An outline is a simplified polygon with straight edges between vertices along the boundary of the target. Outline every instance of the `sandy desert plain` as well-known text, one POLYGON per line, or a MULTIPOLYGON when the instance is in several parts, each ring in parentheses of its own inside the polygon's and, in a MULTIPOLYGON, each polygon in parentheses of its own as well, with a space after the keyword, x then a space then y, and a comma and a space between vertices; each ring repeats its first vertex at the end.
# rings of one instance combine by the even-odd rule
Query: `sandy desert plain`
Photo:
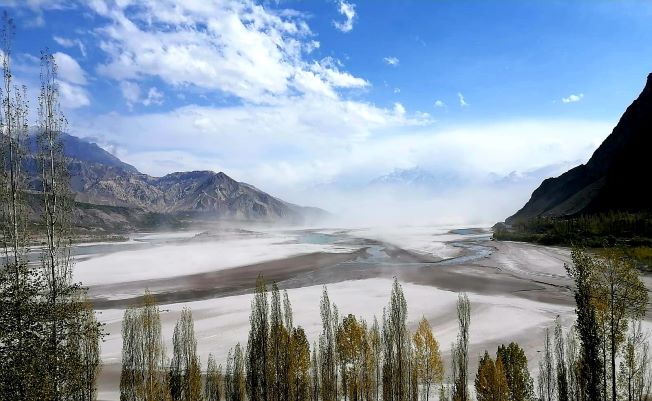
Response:
MULTIPOLYGON (((210 352, 224 365, 228 349, 239 343, 246 344, 253 287, 259 273, 288 291, 294 314, 294 324, 304 327, 311 343, 317 339, 321 329, 319 303, 324 284, 342 316, 350 313, 371 321, 382 316, 383 307, 387 305, 394 276, 401 282, 408 305, 408 325, 413 330, 423 315, 429 320, 447 363, 451 345, 457 334, 455 304, 459 292, 466 292, 471 302, 470 369, 474 372, 479 357, 486 349, 493 353, 498 345, 515 341, 525 348, 534 376, 545 327, 552 327, 555 316, 560 316, 563 326, 567 329, 574 321, 574 302, 564 264, 570 262, 570 249, 521 243, 492 241, 490 229, 435 226, 395 226, 351 229, 278 229, 220 229, 131 235, 128 241, 77 245, 75 278, 89 287, 89 293, 108 334, 101 346, 103 364, 99 385, 98 400, 118 400, 121 350, 121 321, 125 308, 138 303, 146 288, 155 295, 162 311, 163 334, 169 352, 174 325, 184 307, 192 308, 201 363, 205 364, 210 352)), ((646 328, 652 328, 652 316, 649 312, 645 321, 646 328)), ((652 289, 652 276, 643 278, 652 289)))

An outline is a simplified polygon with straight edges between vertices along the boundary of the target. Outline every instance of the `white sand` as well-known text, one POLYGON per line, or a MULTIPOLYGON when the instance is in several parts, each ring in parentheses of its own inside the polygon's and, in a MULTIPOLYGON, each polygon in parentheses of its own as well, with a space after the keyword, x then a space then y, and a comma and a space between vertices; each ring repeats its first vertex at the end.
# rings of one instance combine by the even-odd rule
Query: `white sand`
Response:
POLYGON ((276 234, 264 237, 232 239, 219 241, 153 245, 148 249, 125 250, 84 260, 76 264, 75 279, 87 285, 109 284, 170 277, 221 270, 260 262, 286 258, 292 256, 317 252, 353 252, 355 248, 344 246, 323 244, 304 244, 292 243, 295 236, 276 234))
POLYGON ((449 244, 446 242, 473 238, 487 235, 468 235, 452 234, 448 232, 453 229, 458 227, 446 226, 378 226, 366 228, 351 230, 350 235, 385 242, 410 251, 430 255, 442 259, 454 257, 459 255, 460 249, 449 244))
MULTIPOLYGON (((241 295, 180 304, 160 305, 163 312, 163 331, 166 341, 170 344, 173 327, 183 307, 190 307, 194 314, 198 346, 202 361, 206 361, 209 352, 213 352, 220 361, 224 360, 229 349, 237 343, 246 344, 249 324, 250 303, 253 295, 241 295)), ((570 316, 573 312, 572 308, 555 306, 513 297, 491 296, 469 294, 472 310, 470 340, 471 344, 483 344, 494 340, 506 342, 519 334, 534 328, 542 328, 551 324, 556 315, 570 316)), ((454 292, 440 290, 433 287, 402 283, 409 310, 408 323, 413 329, 423 315, 433 324, 435 334, 445 352, 457 334, 457 322, 455 318, 455 305, 458 295, 454 292)), ((331 301, 338 305, 341 315, 352 313, 371 322, 375 314, 381 322, 382 308, 387 306, 393 281, 386 279, 366 279, 368 280, 350 281, 329 285, 328 290, 331 301)), ((293 308, 295 324, 303 326, 311 342, 317 339, 321 329, 319 309, 322 286, 311 286, 288 291, 293 308)), ((103 346, 103 360, 108 363, 119 362, 121 345, 119 333, 123 310, 105 310, 100 316, 100 320, 105 323, 110 334, 103 346)))

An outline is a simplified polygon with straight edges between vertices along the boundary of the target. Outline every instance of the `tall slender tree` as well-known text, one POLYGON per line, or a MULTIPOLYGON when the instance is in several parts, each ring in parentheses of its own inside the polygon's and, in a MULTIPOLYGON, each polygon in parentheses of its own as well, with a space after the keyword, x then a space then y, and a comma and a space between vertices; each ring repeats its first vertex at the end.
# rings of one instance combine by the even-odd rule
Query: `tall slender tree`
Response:
POLYGON ((290 343, 290 351, 293 361, 291 368, 287 377, 289 393, 285 399, 289 401, 302 401, 310 399, 311 388, 310 373, 311 362, 310 357, 310 346, 302 327, 293 328, 290 343))
POLYGON ((271 401, 279 401, 283 398, 287 398, 287 385, 288 381, 286 375, 287 371, 286 364, 289 358, 287 358, 290 350, 289 345, 289 341, 290 335, 284 324, 283 310, 280 291, 275 282, 272 286, 271 297, 269 342, 268 347, 269 367, 268 371, 269 395, 271 401))
POLYGON ((457 303, 457 313, 459 330, 457 340, 453 347, 452 361, 453 389, 452 395, 453 401, 468 401, 470 397, 468 389, 468 349, 469 335, 470 317, 471 307, 467 294, 460 294, 457 303))
POLYGON ((652 388, 650 365, 650 347, 648 335, 642 331, 641 321, 636 321, 631 327, 625 341, 623 353, 619 371, 618 382, 620 390, 621 398, 628 401, 644 401, 650 399, 652 388))
POLYGON ((320 363, 317 352, 318 347, 316 341, 313 344, 311 359, 311 366, 310 370, 311 380, 311 390, 310 397, 311 401, 318 401, 320 398, 320 363))
POLYGON ((595 291, 594 298, 600 306, 596 308, 599 320, 605 321, 607 329, 607 342, 609 346, 609 364, 608 368, 611 374, 611 400, 617 400, 617 376, 616 361, 619 347, 626 335, 628 319, 636 320, 644 316, 648 300, 648 293, 647 289, 641 280, 637 269, 632 261, 613 249, 608 249, 605 258, 598 260, 593 266, 598 267, 595 276, 595 291))
POLYGON ((385 352, 383 388, 383 400, 389 397, 389 399, 397 401, 407 399, 409 391, 409 351, 411 347, 411 339, 406 326, 407 312, 407 304, 401 286, 395 277, 392 287, 389 303, 383 325, 385 347, 385 352))
POLYGON ((251 400, 261 399, 262 400, 268 400, 268 392, 269 388, 268 379, 269 360, 268 359, 269 351, 268 347, 269 333, 269 313, 267 293, 267 287, 262 276, 259 276, 257 280, 250 318, 250 329, 247 349, 246 374, 246 386, 248 398, 251 400))
POLYGON ((146 291, 142 306, 129 308, 125 312, 122 325, 122 368, 120 380, 120 401, 156 401, 169 399, 169 383, 166 376, 165 353, 161 331, 160 311, 153 296, 146 291))
POLYGON ((567 332, 565 340, 566 362, 568 376, 569 400, 574 401, 578 401, 581 399, 581 395, 578 377, 579 377, 580 360, 579 359, 579 348, 577 336, 577 331, 574 326, 567 332))
POLYGON ((197 401, 201 399, 201 371, 199 367, 199 359, 197 355, 197 343, 194 331, 194 324, 191 311, 188 308, 184 308, 174 330, 173 341, 173 354, 170 369, 170 390, 173 401, 197 401))
POLYGON ((63 400, 78 392, 83 383, 79 380, 82 376, 81 370, 83 365, 76 340, 82 329, 80 323, 84 310, 85 289, 72 280, 74 261, 71 254, 72 235, 71 222, 74 197, 69 186, 68 164, 63 152, 61 136, 67 126, 67 121, 61 110, 59 100, 58 68, 54 56, 48 49, 41 54, 41 86, 38 111, 39 121, 37 139, 42 205, 42 225, 45 229, 44 245, 41 257, 42 272, 45 279, 46 323, 48 334, 45 344, 45 364, 49 373, 43 380, 49 399, 53 401, 63 400))
POLYGON ((88 300, 83 300, 83 309, 79 320, 80 327, 77 338, 81 365, 79 381, 80 381, 77 391, 71 398, 76 401, 92 401, 96 400, 97 390, 96 382, 99 375, 101 365, 100 350, 100 340, 103 334, 102 326, 97 320, 92 306, 88 300))
POLYGON ((417 331, 414 333, 413 338, 415 353, 414 357, 416 362, 423 394, 422 398, 426 401, 428 401, 431 391, 435 385, 442 382, 444 373, 444 368, 442 359, 439 348, 439 344, 432 333, 432 329, 428 320, 423 317, 419 324, 417 331))
POLYGON ((42 320, 41 296, 44 284, 38 271, 28 264, 27 255, 29 251, 30 233, 28 229, 27 179, 24 167, 28 161, 28 147, 26 143, 28 136, 28 107, 25 87, 18 88, 14 85, 11 66, 12 46, 15 30, 14 22, 5 11, 2 16, 0 37, 3 83, 0 93, 2 103, 0 113, 0 245, 2 249, 3 264, 0 268, 0 373, 0 400, 38 400, 46 397, 41 378, 45 373, 43 361, 42 320))
POLYGON ((533 382, 528 369, 528 363, 526 355, 523 349, 517 343, 513 342, 506 346, 504 345, 499 346, 497 352, 496 360, 500 359, 501 363, 504 368, 506 377, 509 395, 509 401, 530 401, 534 399, 534 390, 533 382))
POLYGON ((555 364, 557 381, 556 385, 557 391, 557 401, 569 401, 568 371, 567 366, 567 362, 564 338, 559 316, 555 319, 554 336, 554 342, 555 364))
POLYGON ((475 388, 478 401, 508 401, 509 397, 508 385, 501 358, 497 358, 495 362, 486 350, 479 362, 478 369, 475 380, 475 388))
POLYGON ((600 356, 600 347, 601 341, 599 333, 595 307, 594 278, 596 268, 594 259, 581 249, 576 248, 571 251, 572 264, 565 266, 567 273, 573 280, 575 285, 574 294, 576 305, 576 313, 577 317, 576 328, 580 343, 580 357, 577 382, 581 400, 597 400, 601 398, 602 362, 600 356))
POLYGON ((320 369, 319 367, 320 379, 320 390, 321 400, 326 401, 335 401, 337 397, 336 355, 336 340, 335 336, 337 325, 337 319, 329 298, 326 287, 324 287, 320 306, 322 325, 322 332, 320 336, 319 355, 320 369))
POLYGON ((539 400, 544 401, 555 401, 557 378, 555 373, 554 354, 552 347, 549 330, 547 327, 545 330, 544 348, 542 357, 539 363, 539 375, 538 380, 539 396, 539 400))
POLYGON ((235 347, 235 348, 229 351, 229 355, 227 359, 227 365, 225 381, 225 396, 226 401, 246 401, 245 380, 245 372, 244 370, 245 364, 243 352, 239 343, 235 347))
POLYGON ((374 393, 374 401, 379 401, 379 390, 381 385, 382 345, 382 340, 380 332, 380 327, 377 319, 374 315, 374 321, 370 329, 369 338, 370 346, 373 357, 374 381, 373 385, 374 393))
POLYGON ((223 393, 223 383, 222 370, 221 366, 218 367, 213 355, 209 354, 206 373, 204 391, 204 397, 206 401, 221 401, 223 393))

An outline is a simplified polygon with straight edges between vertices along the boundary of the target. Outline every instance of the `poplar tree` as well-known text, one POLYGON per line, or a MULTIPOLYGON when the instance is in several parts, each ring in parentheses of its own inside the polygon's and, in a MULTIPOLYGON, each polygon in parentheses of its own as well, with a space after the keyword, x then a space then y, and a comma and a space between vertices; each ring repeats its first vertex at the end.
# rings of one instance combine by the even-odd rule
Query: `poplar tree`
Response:
POLYGON ((554 401, 556 392, 556 380, 554 359, 550 336, 548 327, 545 330, 543 355, 539 363, 539 375, 538 379, 539 397, 539 401, 554 401))
POLYGON ((478 369, 475 380, 475 388, 478 401, 508 401, 509 397, 508 387, 502 360, 498 358, 494 361, 486 350, 479 362, 478 369))
POLYGON ((423 393, 422 399, 428 401, 433 386, 442 382, 444 373, 443 363, 440 352, 439 345, 432 332, 431 327, 427 319, 423 317, 420 322, 418 328, 414 334, 413 339, 415 352, 414 356, 423 393))
MULTIPOLYGON (((283 291, 283 310, 284 332, 285 347, 290 351, 283 354, 282 376, 285 378, 282 390, 282 397, 289 400, 291 391, 290 387, 291 380, 290 378, 291 372, 295 371, 298 358, 294 353, 295 348, 292 348, 292 336, 294 332, 292 307, 286 290, 283 291)), ((310 356, 309 343, 308 346, 308 365, 310 361, 310 356)))
POLYGON ((568 373, 566 353, 563 332, 559 317, 555 318, 554 339, 555 362, 557 382, 557 401, 569 401, 568 373))
POLYGON ((457 304, 457 313, 459 330, 457 340, 452 349, 452 378, 453 382, 452 397, 453 401, 468 401, 470 398, 468 390, 468 348, 469 336, 470 314, 471 309, 469 300, 467 294, 459 294, 457 304))
POLYGON ((312 350, 311 363, 310 373, 311 377, 311 390, 310 399, 313 401, 318 401, 320 398, 320 363, 317 352, 318 347, 316 342, 314 342, 312 350))
POLYGON ((201 371, 199 367, 199 359, 197 355, 197 344, 194 331, 194 325, 191 311, 187 308, 183 308, 181 315, 175 326, 173 337, 173 354, 170 369, 170 390, 173 401, 197 401, 201 399, 201 371))
POLYGON ((636 321, 632 326, 625 340, 623 354, 621 359, 618 380, 621 398, 630 401, 644 401, 650 399, 652 391, 652 373, 650 370, 650 347, 648 335, 642 331, 641 321, 636 321))
POLYGON ((81 366, 80 384, 76 393, 72 398, 76 401, 94 401, 96 398, 97 388, 96 384, 99 374, 101 365, 100 350, 100 342, 103 334, 102 330, 102 326, 97 320, 92 306, 88 300, 84 300, 82 304, 83 308, 80 318, 80 329, 77 337, 81 366))
POLYGON ((579 382, 579 375, 580 363, 579 348, 577 336, 577 331, 574 326, 567 332, 565 339, 566 363, 568 375, 569 397, 570 401, 578 401, 582 400, 579 382))
POLYGON ((29 251, 28 208, 26 197, 27 178, 23 167, 27 161, 28 107, 25 87, 19 88, 14 85, 11 68, 12 46, 15 30, 14 22, 5 11, 2 16, 1 47, 0 55, 2 59, 3 83, 0 93, 2 104, 0 114, 0 243, 4 263, 0 268, 0 373, 0 400, 42 400, 45 396, 42 377, 46 373, 44 364, 43 333, 41 298, 44 283, 38 271, 28 264, 27 255, 29 251))
POLYGON ((336 353, 335 346, 336 339, 335 334, 337 326, 337 319, 334 311, 331 305, 326 287, 324 286, 320 307, 322 326, 322 332, 320 336, 319 355, 320 369, 319 367, 320 379, 320 390, 321 400, 326 401, 335 401, 337 398, 336 353))
POLYGON ((396 354, 395 385, 396 392, 395 399, 400 400, 404 398, 407 391, 408 384, 407 382, 409 359, 409 352, 411 347, 410 336, 406 326, 407 316, 407 304, 401 286, 395 277, 392 290, 390 304, 390 317, 389 322, 394 333, 393 337, 396 354))
POLYGON ((204 390, 204 396, 206 401, 221 401, 223 393, 223 385, 222 370, 221 366, 218 367, 213 354, 209 354, 207 363, 207 367, 204 390))
POLYGON ((271 401, 278 401, 287 397, 287 388, 288 378, 286 377, 289 348, 289 334, 284 324, 284 320, 280 292, 278 287, 275 282, 272 286, 271 297, 271 303, 269 323, 270 327, 268 351, 269 362, 268 377, 268 382, 270 386, 269 395, 271 401))
POLYGON ((628 319, 637 320, 644 316, 648 300, 648 294, 647 289, 640 279, 639 274, 632 261, 615 251, 610 249, 606 252, 606 257, 599 260, 593 266, 598 267, 594 277, 596 283, 594 298, 601 307, 597 307, 598 316, 599 320, 605 321, 609 348, 609 370, 611 374, 611 400, 617 400, 617 378, 616 361, 619 347, 626 335, 628 319))
POLYGON ((45 363, 48 373, 43 379, 48 399, 55 401, 66 399, 79 392, 80 387, 84 387, 81 356, 76 340, 83 329, 81 324, 84 307, 85 289, 72 281, 74 262, 71 253, 72 236, 71 223, 74 196, 70 190, 67 161, 64 156, 61 135, 68 124, 60 108, 59 98, 58 71, 54 56, 46 49, 41 56, 41 88, 38 100, 39 106, 38 110, 37 159, 40 172, 40 182, 43 212, 42 217, 42 224, 45 228, 44 246, 41 256, 41 265, 45 283, 45 325, 48 333, 45 342, 45 363))
POLYGON ((380 328, 377 319, 374 315, 374 322, 371 328, 368 336, 369 338, 370 346, 373 357, 374 381, 373 385, 374 391, 374 401, 379 401, 379 391, 381 384, 381 375, 382 353, 382 340, 380 332, 380 328))
POLYGON ((245 390, 245 376, 244 367, 245 363, 243 353, 239 342, 234 349, 230 350, 227 359, 227 366, 225 380, 225 396, 226 401, 245 401, 246 397, 245 390))
POLYGON ((364 348, 364 329, 358 322, 354 315, 350 314, 343 319, 341 326, 337 328, 336 341, 337 351, 340 359, 340 363, 342 383, 342 391, 345 400, 357 398, 361 384, 359 380, 364 348))
POLYGON ((246 373, 246 389, 249 400, 268 400, 268 376, 269 362, 268 358, 269 352, 268 346, 269 334, 269 316, 267 292, 267 287, 262 276, 259 276, 256 283, 256 287, 252 303, 250 319, 250 329, 247 350, 246 373))
POLYGON ((311 373, 310 346, 302 327, 293 328, 290 343, 290 348, 288 354, 291 354, 293 362, 287 378, 288 382, 289 393, 286 399, 289 401, 302 401, 310 399, 311 389, 311 373))
POLYGON ((120 401, 156 401, 169 399, 169 384, 166 377, 165 354, 161 332, 160 311, 153 296, 147 292, 143 298, 143 306, 128 308, 125 312, 122 325, 122 367, 120 381, 120 401))
POLYGON ((593 282, 596 268, 594 259, 581 249, 575 248, 571 253, 572 264, 565 266, 567 273, 573 280, 575 285, 574 294, 576 305, 576 313, 577 317, 576 328, 580 343, 577 385, 582 400, 599 400, 601 395, 601 383, 603 366, 600 356, 600 347, 601 341, 599 333, 594 299, 595 295, 593 282))
POLYGON ((517 343, 513 342, 506 346, 502 345, 498 347, 496 359, 500 359, 505 371, 510 401, 529 401, 534 399, 534 389, 533 382, 528 369, 528 362, 524 351, 517 343))

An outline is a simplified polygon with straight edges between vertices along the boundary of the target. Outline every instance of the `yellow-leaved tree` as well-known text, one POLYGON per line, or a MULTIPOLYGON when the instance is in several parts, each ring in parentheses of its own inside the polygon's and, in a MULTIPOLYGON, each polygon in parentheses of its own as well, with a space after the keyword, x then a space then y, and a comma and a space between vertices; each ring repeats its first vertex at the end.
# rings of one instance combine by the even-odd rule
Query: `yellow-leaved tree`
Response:
POLYGON ((435 385, 443 380, 444 368, 442 358, 440 353, 439 344, 433 335, 431 327, 427 319, 423 317, 420 322, 418 328, 413 336, 414 347, 419 379, 422 391, 422 399, 428 401, 431 390, 435 385))

